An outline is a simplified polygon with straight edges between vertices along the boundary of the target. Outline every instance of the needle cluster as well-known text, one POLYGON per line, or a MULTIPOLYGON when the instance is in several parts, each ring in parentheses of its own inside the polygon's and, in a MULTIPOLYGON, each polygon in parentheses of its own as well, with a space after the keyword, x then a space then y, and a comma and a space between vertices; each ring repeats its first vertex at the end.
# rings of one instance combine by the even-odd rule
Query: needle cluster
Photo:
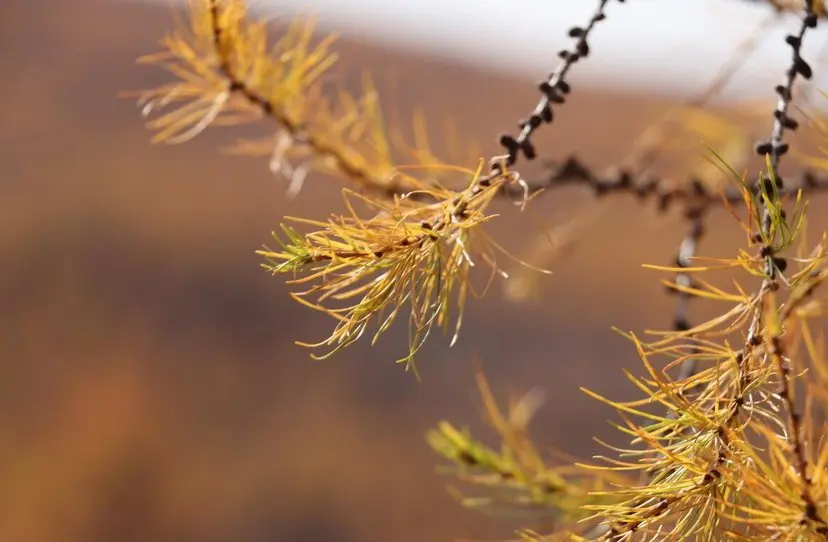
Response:
POLYGON ((520 195, 523 205, 540 192, 575 183, 586 185, 599 198, 628 193, 643 201, 656 200, 663 211, 680 202, 688 228, 672 266, 646 266, 669 276, 662 281, 679 300, 668 331, 625 332, 643 369, 623 373, 641 395, 625 402, 592 392, 584 382, 580 389, 618 413, 617 429, 630 441, 621 447, 599 442, 607 451, 582 461, 558 451, 554 461, 538 451, 529 436, 529 423, 543 401, 535 389, 502 411, 481 373, 477 380, 488 420, 502 441, 499 451, 445 420, 427 434, 428 444, 452 466, 448 471, 478 494, 455 493, 463 505, 485 512, 517 511, 544 528, 525 527, 518 532, 525 539, 618 542, 658 540, 828 541, 828 362, 817 329, 827 313, 820 295, 828 278, 828 233, 810 244, 805 234, 809 194, 828 187, 826 159, 808 159, 811 169, 796 182, 782 181, 781 160, 792 146, 784 137, 801 125, 793 116, 797 82, 811 78, 815 69, 802 57, 802 45, 826 13, 821 0, 770 1, 779 12, 798 12, 800 29, 784 39, 792 61, 776 91, 778 106, 763 119, 771 122, 770 138, 754 147, 766 164, 755 176, 738 172, 734 162, 742 159, 730 128, 698 110, 722 88, 747 51, 742 49, 705 93, 691 103, 695 116, 672 115, 648 141, 636 146, 621 166, 601 174, 575 156, 551 162, 549 177, 533 184, 511 168, 540 154, 531 136, 550 123, 572 89, 566 77, 590 53, 589 38, 607 19, 611 0, 598 0, 587 22, 568 31, 574 48, 559 52, 559 65, 539 87, 541 98, 515 136, 501 135, 502 155, 479 159, 476 168, 440 161, 421 136, 412 147, 393 148, 374 86, 366 81, 364 95, 330 91, 324 83, 336 59, 331 35, 316 41, 312 20, 297 17, 272 45, 265 23, 249 17, 244 0, 190 0, 187 19, 162 41, 162 52, 140 59, 168 70, 175 81, 139 94, 155 142, 183 143, 210 126, 271 121, 277 130, 271 138, 240 142, 233 151, 270 157, 272 170, 288 178, 295 194, 311 171, 341 179, 346 212, 321 220, 287 216, 274 237, 277 246, 258 251, 268 272, 288 277, 295 301, 332 317, 334 330, 320 342, 298 344, 325 351, 315 357, 328 357, 370 333, 374 342, 400 317, 408 321, 408 351, 398 360, 408 367, 435 326, 458 336, 468 294, 478 294, 471 277, 478 266, 488 268, 486 285, 500 273, 495 256, 506 252, 482 230, 495 217, 490 206, 497 197, 520 195), (682 182, 670 180, 649 171, 665 141, 691 125, 709 130, 711 155, 682 182), (725 207, 745 234, 745 245, 729 257, 700 257, 708 210, 725 207), (719 304, 718 316, 696 324, 689 315, 689 300, 719 304), (722 286, 717 278, 724 272, 738 278, 722 286), (395 150, 408 152, 409 163, 398 163, 395 150))

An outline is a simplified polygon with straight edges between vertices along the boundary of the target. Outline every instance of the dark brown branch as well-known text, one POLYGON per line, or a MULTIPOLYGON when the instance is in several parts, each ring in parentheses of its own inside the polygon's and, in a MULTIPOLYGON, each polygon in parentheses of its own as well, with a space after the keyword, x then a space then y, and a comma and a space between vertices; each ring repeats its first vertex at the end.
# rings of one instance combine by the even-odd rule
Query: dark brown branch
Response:
POLYGON ((817 25, 817 16, 813 11, 812 0, 803 0, 806 11, 797 35, 788 35, 785 40, 792 50, 792 62, 786 74, 784 82, 775 88, 779 98, 776 110, 774 112, 774 124, 770 140, 758 144, 755 151, 761 156, 770 155, 770 164, 771 170, 769 174, 775 178, 779 187, 783 184, 778 176, 778 168, 780 160, 789 150, 789 144, 784 141, 784 134, 786 130, 795 131, 799 126, 798 122, 789 116, 788 112, 792 99, 793 87, 798 75, 809 80, 813 73, 811 66, 801 57, 801 48, 804 37, 808 29, 814 29, 817 25))
MULTIPOLYGON (((804 12, 798 34, 786 36, 785 41, 792 49, 792 60, 783 83, 775 88, 779 98, 774 114, 774 122, 770 139, 757 145, 756 152, 760 155, 768 156, 768 176, 761 175, 755 188, 762 211, 762 235, 758 237, 763 240, 760 254, 765 258, 765 276, 761 290, 775 291, 779 284, 779 274, 784 272, 785 260, 777 257, 772 238, 772 214, 769 206, 778 202, 768 202, 760 195, 764 193, 773 198, 776 192, 783 189, 785 185, 778 173, 779 162, 789 149, 789 144, 784 141, 785 130, 796 131, 799 123, 787 115, 792 99, 793 86, 798 76, 809 80, 813 74, 812 67, 800 56, 803 39, 808 30, 816 28, 818 17, 814 10, 813 0, 802 0, 804 12)), ((802 417, 797 410, 793 397, 793 376, 788 366, 780 336, 772 336, 770 340, 770 353, 780 377, 780 388, 777 393, 785 407, 795 469, 802 483, 801 499, 804 505, 803 522, 815 523, 817 531, 823 535, 828 534, 828 522, 820 516, 812 490, 812 480, 808 472, 808 460, 805 454, 802 432, 802 417)), ((759 306, 754 319, 754 323, 761 321, 763 307, 759 306)))
MULTIPOLYGON (((553 104, 564 104, 566 95, 572 90, 569 83, 565 80, 567 73, 579 60, 588 56, 590 51, 587 39, 597 24, 606 18, 605 9, 611 0, 600 0, 586 27, 571 27, 568 35, 576 40, 573 51, 562 49, 558 55, 563 61, 546 81, 541 82, 538 88, 543 95, 529 117, 517 123, 521 130, 517 138, 505 133, 499 137, 499 142, 506 150, 505 154, 493 157, 490 162, 490 173, 480 181, 486 183, 505 172, 505 168, 509 168, 516 163, 521 151, 527 160, 533 160, 538 156, 530 138, 543 123, 550 124, 554 119, 553 104)), ((626 0, 616 0, 621 4, 626 0)))
MULTIPOLYGON (((570 185, 580 185, 589 188, 596 197, 604 197, 608 195, 626 193, 641 201, 655 200, 660 211, 666 211, 679 202, 689 211, 700 207, 706 209, 726 202, 732 205, 739 205, 744 203, 741 191, 735 187, 728 187, 721 192, 709 190, 700 179, 692 178, 681 181, 655 175, 637 176, 632 172, 614 167, 602 174, 583 163, 580 159, 573 155, 560 162, 548 162, 549 172, 546 178, 529 184, 530 193, 555 189, 570 185)), ((800 189, 807 193, 828 190, 828 175, 807 170, 780 191, 780 196, 795 196, 800 189)), ((510 185, 507 190, 514 195, 519 188, 510 185)))
MULTIPOLYGON (((674 110, 670 110, 660 121, 639 136, 639 140, 628 154, 616 167, 616 183, 607 178, 605 183, 598 181, 598 175, 593 173, 574 157, 569 158, 560 164, 548 162, 552 175, 548 182, 563 180, 556 172, 566 176, 570 168, 574 167, 595 181, 597 196, 616 189, 623 190, 627 181, 623 176, 632 176, 634 171, 639 179, 638 186, 644 190, 639 196, 650 195, 649 189, 642 186, 644 176, 665 146, 680 133, 680 126, 674 110), (653 130, 658 130, 658 137, 649 137, 653 130)), ((702 107, 720 93, 754 50, 762 37, 766 28, 778 19, 778 12, 768 17, 742 42, 734 49, 703 91, 683 104, 683 108, 702 107)), ((650 177, 646 180, 670 186, 658 186, 654 185, 650 188, 660 195, 660 205, 665 208, 675 196, 681 199, 681 194, 676 193, 676 186, 691 186, 692 182, 675 185, 650 177)), ((733 192, 734 199, 741 201, 738 192, 733 192)), ((545 185, 539 184, 532 188, 537 189, 545 185)), ((582 174, 580 180, 588 180, 582 174)))

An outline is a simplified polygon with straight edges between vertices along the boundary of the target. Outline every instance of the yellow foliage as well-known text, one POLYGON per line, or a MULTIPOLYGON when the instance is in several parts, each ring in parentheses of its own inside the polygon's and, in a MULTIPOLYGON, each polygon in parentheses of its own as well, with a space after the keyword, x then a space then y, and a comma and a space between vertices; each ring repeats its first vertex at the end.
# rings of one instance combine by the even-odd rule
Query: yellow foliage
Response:
MULTIPOLYGON (((226 126, 255 122, 267 117, 278 124, 278 133, 263 140, 243 140, 230 149, 234 153, 271 156, 271 168, 292 180, 292 192, 299 190, 307 172, 316 171, 340 177, 358 186, 388 194, 414 188, 403 183, 407 178, 395 175, 396 169, 377 94, 369 79, 365 78, 363 95, 355 96, 339 90, 334 99, 328 97, 323 84, 338 55, 331 50, 336 37, 330 34, 314 44, 315 24, 312 18, 299 17, 292 21, 281 38, 271 45, 265 20, 250 19, 245 0, 189 0, 188 22, 178 21, 175 29, 160 42, 164 51, 139 58, 140 63, 161 66, 175 78, 174 82, 138 93, 155 142, 178 144, 192 139, 210 125, 226 126)), ((432 155, 419 154, 422 165, 433 167, 440 164, 432 155)))
MULTIPOLYGON (((503 412, 498 405, 483 373, 478 371, 477 382, 484 406, 487 420, 502 440, 501 451, 497 451, 474 439, 468 431, 461 431, 448 422, 442 421, 427 434, 427 441, 434 451, 454 463, 455 467, 445 470, 471 486, 487 490, 485 495, 466 496, 456 489, 451 490, 465 507, 489 513, 517 513, 538 519, 573 537, 577 522, 585 518, 590 504, 595 505, 605 500, 598 492, 613 484, 627 484, 633 481, 620 474, 592 471, 577 467, 548 465, 537 450, 528 435, 528 425, 543 401, 538 389, 529 392, 516 401, 507 412, 503 412)), ((521 536, 531 540, 532 533, 526 530, 521 536)))
POLYGON ((494 215, 487 215, 486 207, 504 184, 516 182, 516 175, 507 172, 481 183, 481 171, 445 165, 430 150, 422 117, 416 118, 416 146, 398 142, 397 147, 416 161, 403 169, 393 161, 391 140, 385 126, 377 94, 367 77, 360 98, 340 90, 333 101, 326 94, 322 80, 336 60, 331 35, 314 44, 314 20, 300 17, 291 22, 283 36, 271 46, 265 22, 249 18, 244 0, 189 0, 188 22, 179 21, 174 31, 161 41, 163 52, 142 57, 140 62, 161 66, 174 76, 177 81, 138 94, 155 141, 176 144, 190 140, 211 125, 236 125, 270 118, 279 126, 276 135, 258 141, 242 140, 230 150, 235 153, 271 155, 271 168, 291 179, 291 192, 297 193, 309 171, 335 175, 354 187, 343 190, 350 216, 333 217, 327 222, 288 218, 292 222, 322 229, 304 235, 283 224, 282 250, 259 250, 271 272, 302 275, 288 282, 296 286, 312 284, 308 289, 293 294, 294 299, 335 318, 336 326, 330 337, 317 344, 298 343, 310 347, 330 346, 326 357, 360 338, 372 322, 379 321, 374 340, 390 326, 404 306, 409 306, 409 352, 400 360, 408 367, 434 324, 445 329, 455 311, 456 340, 469 287, 469 275, 477 254, 496 271, 491 248, 497 246, 477 229, 494 215), (443 186, 447 179, 464 182, 465 187, 456 191, 443 186), (353 200, 359 200, 367 217, 356 212, 353 200), (344 302, 344 307, 328 307, 327 302, 344 302), (356 189, 372 194, 361 196, 356 189))
MULTIPOLYGON (((782 256, 803 238, 807 203, 801 191, 784 194, 776 176, 782 136, 794 124, 787 114, 794 77, 812 71, 799 54, 799 44, 814 20, 803 18, 800 35, 787 38, 795 54, 776 116, 766 167, 753 187, 733 169, 740 168, 747 142, 744 131, 694 106, 670 116, 686 134, 706 140, 715 158, 686 165, 705 191, 734 189, 724 201, 749 241, 731 257, 702 259, 680 250, 677 266, 649 266, 681 277, 665 283, 683 299, 713 300, 725 306, 718 315, 691 327, 683 317, 673 330, 652 332, 652 341, 627 333, 643 365, 643 375, 624 372, 641 397, 621 402, 582 388, 590 396, 613 408, 622 419, 615 425, 630 445, 605 445, 611 454, 549 467, 528 436, 528 426, 541 401, 536 393, 527 394, 506 413, 499 408, 485 378, 477 377, 487 416, 502 442, 501 451, 494 450, 444 420, 426 437, 434 450, 453 463, 459 479, 491 493, 460 499, 466 506, 489 511, 520 511, 552 524, 551 539, 529 529, 520 532, 525 540, 580 540, 622 542, 633 540, 758 540, 813 541, 828 539, 828 391, 824 354, 808 323, 826 313, 814 293, 826 280, 826 234, 807 255, 801 245, 795 259, 782 256), (719 271, 740 272, 760 286, 718 286, 705 275, 719 271), (804 407, 797 399, 808 391, 804 407)), ((177 81, 141 94, 155 141, 181 144, 211 125, 232 125, 268 118, 276 122, 279 132, 267 140, 239 142, 233 152, 271 155, 273 169, 290 177, 295 192, 309 170, 337 176, 349 184, 343 191, 348 214, 318 221, 288 216, 287 221, 313 229, 305 234, 284 223, 275 238, 281 247, 259 251, 269 272, 291 275, 287 283, 304 289, 291 294, 296 301, 330 316, 336 323, 328 338, 307 347, 327 347, 325 358, 360 339, 373 325, 375 342, 406 309, 409 333, 408 353, 399 360, 409 366, 434 326, 459 331, 474 268, 481 262, 489 266, 489 280, 500 271, 493 256, 502 249, 483 232, 492 200, 509 185, 527 186, 516 173, 504 171, 520 152, 535 156, 526 134, 552 118, 549 107, 569 85, 546 83, 544 100, 522 127, 522 136, 500 140, 509 151, 494 175, 484 175, 482 160, 474 170, 442 163, 431 150, 418 120, 414 147, 397 145, 416 161, 408 170, 395 163, 376 92, 368 81, 360 98, 343 92, 330 100, 321 82, 336 59, 331 36, 313 44, 313 20, 298 17, 272 46, 263 22, 249 20, 244 0, 190 0, 189 19, 162 41, 163 52, 141 60, 167 69, 177 81), (461 181, 458 189, 449 188, 445 176, 461 181)), ((573 27, 577 53, 564 53, 565 71, 588 50, 584 36, 604 15, 602 1, 588 28, 573 27)), ((687 213, 694 226, 710 200, 689 195, 687 213)), ((632 179, 621 177, 611 190, 631 189, 632 179)), ((596 182, 585 168, 571 165, 584 181, 596 182)), ((701 236, 694 227, 689 238, 694 247, 701 236)), ((573 235, 572 226, 562 232, 563 242, 573 235)), ((652 131, 644 139, 661 139, 662 133, 652 131)))
POLYGON ((477 252, 496 271, 493 255, 479 226, 494 216, 486 214, 486 208, 507 178, 502 177, 484 187, 477 183, 481 170, 477 169, 467 189, 458 193, 444 188, 429 188, 424 185, 415 194, 421 198, 427 196, 434 204, 410 197, 396 197, 391 200, 371 199, 346 190, 350 217, 335 217, 326 222, 294 218, 288 219, 322 229, 302 236, 286 225, 282 227, 287 241, 280 241, 282 251, 265 250, 258 252, 270 262, 264 266, 274 273, 304 274, 288 283, 298 284, 314 283, 308 290, 292 294, 296 300, 332 316, 338 324, 329 338, 318 344, 299 343, 310 347, 331 346, 330 355, 361 337, 372 320, 381 320, 373 341, 392 324, 403 306, 409 305, 409 353, 399 361, 409 365, 434 325, 445 327, 450 323, 452 309, 457 308, 455 340, 460 327, 467 294, 470 288, 469 277, 477 252), (349 199, 354 198, 374 210, 373 218, 362 220, 349 199), (357 301, 344 307, 332 308, 322 304, 328 301, 350 302, 353 298, 357 301), (317 302, 306 300, 315 295, 317 302))

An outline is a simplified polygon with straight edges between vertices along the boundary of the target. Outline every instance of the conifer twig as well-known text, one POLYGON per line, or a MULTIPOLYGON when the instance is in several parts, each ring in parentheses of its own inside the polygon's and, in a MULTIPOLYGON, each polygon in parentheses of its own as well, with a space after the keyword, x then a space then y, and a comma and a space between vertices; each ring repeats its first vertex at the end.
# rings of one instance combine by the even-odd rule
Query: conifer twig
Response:
MULTIPOLYGON (((346 93, 335 103, 325 99, 317 79, 334 61, 326 39, 313 48, 311 25, 297 21, 271 51, 262 22, 246 22, 246 0, 192 0, 191 26, 165 38, 165 51, 143 58, 172 72, 178 81, 146 93, 145 114, 177 102, 188 103, 148 123, 158 131, 153 141, 183 142, 212 124, 229 125, 270 117, 280 126, 279 137, 254 149, 284 159, 299 157, 308 168, 341 175, 388 198, 342 190, 348 213, 323 220, 285 217, 315 230, 302 234, 283 223, 276 250, 262 250, 268 271, 293 275, 288 284, 303 285, 293 298, 334 318, 338 322, 326 340, 304 346, 327 347, 326 357, 360 339, 371 326, 376 341, 406 308, 409 334, 408 367, 432 329, 454 327, 452 342, 457 338, 476 260, 503 276, 493 257, 505 250, 481 230, 492 217, 488 205, 499 195, 576 184, 586 185, 598 196, 625 193, 658 202, 662 210, 681 203, 689 227, 677 251, 675 266, 661 269, 675 276, 669 290, 678 295, 671 331, 654 332, 662 338, 646 343, 630 333, 647 374, 625 376, 645 395, 618 403, 583 388, 586 393, 614 407, 624 421, 617 427, 632 439, 628 448, 611 446, 613 457, 595 455, 606 465, 569 464, 555 467, 545 462, 528 437, 528 423, 541 401, 532 391, 505 412, 499 408, 482 374, 478 381, 490 422, 501 437, 502 449, 491 448, 444 421, 427 437, 434 450, 455 463, 460 479, 496 492, 493 496, 462 501, 468 506, 490 510, 503 504, 539 514, 554 522, 561 540, 584 539, 573 531, 604 542, 740 538, 751 540, 828 540, 826 500, 828 449, 822 440, 816 459, 805 449, 814 439, 810 403, 800 414, 794 401, 801 373, 794 366, 798 321, 819 312, 807 300, 828 275, 820 266, 828 251, 828 233, 811 256, 790 260, 803 268, 786 276, 787 260, 781 256, 802 229, 805 206, 798 191, 828 188, 828 180, 808 171, 796 182, 783 183, 778 166, 788 147, 783 137, 798 126, 789 116, 795 80, 813 71, 800 55, 803 37, 817 22, 816 2, 806 1, 800 32, 785 39, 793 51, 792 63, 781 86, 770 139, 755 150, 766 157, 767 169, 752 189, 740 175, 737 189, 716 191, 703 171, 683 184, 659 178, 648 172, 661 147, 637 145, 616 170, 600 176, 572 155, 554 168, 551 178, 532 188, 511 169, 521 154, 529 161, 536 157, 530 138, 541 124, 553 122, 552 105, 563 103, 570 89, 565 76, 576 62, 589 54, 587 39, 611 0, 601 0, 587 25, 569 30, 576 47, 560 53, 563 62, 540 87, 543 97, 516 137, 501 136, 506 153, 472 170, 439 163, 419 140, 412 169, 440 167, 461 175, 466 184, 459 191, 435 181, 437 176, 407 177, 392 158, 373 92, 358 101, 346 93), (745 205, 748 219, 741 222, 757 255, 741 249, 733 259, 708 258, 709 264, 694 265, 709 209, 745 205), (695 273, 740 267, 762 282, 753 293, 736 283, 733 292, 696 277, 695 273), (691 325, 687 307, 691 296, 725 301, 732 308, 704 323, 691 325), (785 219, 782 197, 796 195, 790 225, 785 219), (730 347, 732 333, 747 328, 739 351, 730 347), (674 360, 661 368, 650 360, 656 355, 674 360), (766 449, 751 442, 756 434, 767 439, 766 449), (777 291, 789 288, 784 303, 777 303, 777 291)), ((694 104, 701 105, 722 88, 746 54, 741 48, 694 104)), ((677 116, 668 116, 657 134, 663 140, 675 134, 677 116)), ((812 363, 823 383, 828 381, 828 369, 812 363)), ((805 346, 816 361, 812 342, 805 346)), ((731 128, 717 123, 727 136, 731 128)))
MULTIPOLYGON (((759 293, 770 294, 779 288, 779 276, 784 273, 787 263, 785 259, 777 256, 777 249, 774 245, 776 223, 785 221, 784 211, 773 208, 781 205, 778 194, 785 184, 779 173, 780 159, 789 151, 789 144, 784 141, 785 130, 795 131, 799 124, 787 114, 792 101, 793 86, 798 76, 809 80, 812 76, 812 69, 801 55, 802 42, 808 30, 816 28, 819 18, 813 6, 818 0, 803 0, 804 12, 798 33, 786 36, 785 41, 791 47, 792 60, 783 83, 775 88, 779 98, 774 114, 774 122, 770 140, 757 144, 756 153, 767 157, 768 170, 767 175, 761 173, 755 189, 761 212, 760 232, 755 239, 761 243, 760 257, 765 260, 765 275, 759 293)), ((820 516, 812 494, 811 479, 803 442, 801 416, 798 412, 793 397, 793 379, 779 333, 770 333, 770 353, 780 377, 780 387, 777 393, 785 407, 792 450, 796 462, 794 466, 802 483, 801 498, 805 507, 803 512, 804 520, 816 524, 819 534, 828 535, 828 522, 820 516)), ((755 337, 749 337, 749 343, 760 340, 758 335, 766 301, 766 295, 760 295, 761 303, 756 309, 751 330, 757 330, 755 337)))
MULTIPOLYGON (((606 173, 600 174, 573 155, 560 162, 548 161, 549 173, 542 181, 528 184, 530 194, 564 187, 570 185, 581 185, 590 189, 595 197, 599 198, 614 194, 626 193, 641 201, 655 200, 659 211, 666 212, 675 204, 680 203, 688 207, 702 206, 708 208, 724 204, 741 205, 745 203, 739 188, 726 188, 720 192, 715 192, 705 187, 701 180, 693 177, 680 181, 676 179, 654 175, 635 176, 634 172, 612 167, 606 173)), ((800 190, 810 193, 828 190, 828 176, 807 170, 778 192, 781 197, 795 196, 800 190)), ((510 186, 509 191, 517 190, 515 186, 510 186)))
POLYGON ((366 187, 376 189, 381 188, 391 193, 399 192, 401 187, 388 184, 388 179, 377 179, 369 169, 361 166, 354 160, 349 160, 348 155, 328 144, 322 139, 304 130, 302 126, 284 112, 272 101, 260 94, 245 81, 243 77, 238 76, 229 53, 233 50, 232 37, 226 41, 221 19, 230 12, 222 10, 221 4, 226 0, 209 0, 209 9, 213 43, 221 72, 227 80, 229 93, 235 93, 241 95, 252 105, 260 109, 263 116, 274 119, 291 138, 311 147, 318 155, 332 160, 340 170, 353 180, 366 187))
MULTIPOLYGON (((704 92, 686 104, 691 107, 703 107, 723 90, 744 62, 756 48, 767 27, 778 20, 780 14, 772 13, 761 22, 748 37, 735 48, 727 60, 720 68, 704 92)), ((689 267, 704 233, 704 219, 708 206, 687 203, 686 218, 690 222, 687 233, 679 247, 676 257, 676 266, 682 268, 689 267)), ((678 300, 675 312, 673 327, 674 331, 686 331, 691 328, 688 311, 689 300, 693 296, 686 290, 677 290, 678 300)), ((649 148, 634 154, 631 160, 633 169, 640 172, 645 172, 655 159, 657 146, 653 145, 649 148)), ((683 382, 695 374, 698 363, 697 357, 691 356, 682 363, 678 379, 683 382)), ((689 273, 679 273, 676 278, 676 284, 687 289, 693 286, 689 273)), ((678 134, 679 124, 668 114, 667 123, 672 130, 667 135, 668 140, 678 134)), ((739 194, 731 194, 736 201, 743 202, 739 194)), ((693 181, 694 185, 704 189, 704 185, 699 181, 693 181)), ((692 353, 698 353, 698 348, 694 348, 692 353)))
MULTIPOLYGON (((573 26, 567 34, 576 40, 574 50, 561 50, 558 56, 563 60, 556 70, 550 74, 549 78, 538 85, 542 96, 540 100, 529 117, 519 122, 520 134, 516 137, 503 133, 499 138, 499 144, 507 150, 505 154, 493 157, 490 161, 490 173, 480 180, 484 183, 504 173, 506 169, 514 165, 522 152, 527 160, 534 160, 537 155, 536 150, 531 141, 531 135, 544 123, 552 123, 554 119, 553 104, 564 104, 566 95, 571 91, 571 87, 565 79, 568 72, 579 60, 588 56, 590 51, 587 39, 598 23, 606 19, 605 9, 611 0, 600 0, 586 27, 573 26)), ((616 0, 621 4, 626 0, 616 0)))

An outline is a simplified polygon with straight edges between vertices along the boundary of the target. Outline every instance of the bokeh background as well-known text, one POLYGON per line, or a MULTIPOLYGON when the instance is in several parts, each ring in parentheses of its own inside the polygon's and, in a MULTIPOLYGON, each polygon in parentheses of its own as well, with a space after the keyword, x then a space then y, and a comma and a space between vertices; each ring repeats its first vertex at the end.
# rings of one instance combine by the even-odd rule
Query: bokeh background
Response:
MULTIPOLYGON (((449 495, 422 434, 444 417, 490 438, 474 383, 474 361, 479 361, 503 401, 538 386, 548 398, 531 428, 539 443, 586 457, 599 451, 591 436, 618 440, 606 422, 613 414, 577 390, 581 384, 617 397, 630 393, 620 369, 637 366, 633 348, 609 329, 613 324, 634 330, 669 326, 674 300, 664 295, 658 274, 640 268, 643 262, 669 264, 683 233, 682 218, 623 198, 604 211, 526 300, 511 300, 500 284, 484 300, 471 302, 461 340, 452 348, 435 336, 419 356, 420 382, 392 362, 404 346, 404 330, 392 331, 375 348, 360 343, 327 362, 314 361, 292 341, 324 338, 330 322, 289 300, 283 280, 266 275, 253 251, 266 243, 284 214, 320 217, 340 207, 339 185, 315 176, 294 201, 285 196, 286 182, 270 175, 265 161, 220 154, 231 138, 217 129, 179 147, 152 146, 134 102, 117 95, 164 81, 163 74, 134 64, 170 27, 169 8, 101 0, 6 0, 0 10, 0 277, 0 542, 398 542, 509 538, 519 522, 464 512, 449 495)), ((436 57, 416 56, 344 39, 340 44, 345 72, 371 72, 398 119, 408 119, 419 106, 439 129, 444 118, 453 118, 463 140, 478 141, 484 153, 495 152, 494 135, 511 127, 537 101, 532 79, 477 69, 436 57)), ((609 85, 579 89, 537 144, 551 158, 575 152, 600 168, 620 160, 633 138, 676 100, 644 93, 620 93, 609 85)), ((573 188, 543 195, 523 214, 506 204, 492 232, 519 255, 530 255, 540 233, 591 209, 589 193, 573 188)), ((745 238, 726 212, 714 213, 702 253, 725 256, 745 238)), ((814 231, 824 230, 825 199, 816 197, 812 211, 814 231)), ((694 317, 710 310, 698 304, 694 317)))

